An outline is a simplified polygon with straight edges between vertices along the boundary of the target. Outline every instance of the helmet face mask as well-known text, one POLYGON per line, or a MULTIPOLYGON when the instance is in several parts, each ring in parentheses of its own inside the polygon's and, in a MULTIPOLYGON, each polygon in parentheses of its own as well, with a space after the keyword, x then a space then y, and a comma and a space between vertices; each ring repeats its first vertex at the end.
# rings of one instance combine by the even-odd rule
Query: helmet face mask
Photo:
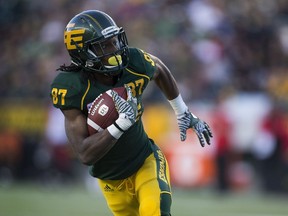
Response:
POLYGON ((94 11, 85 11, 75 16, 68 24, 64 33, 64 42, 71 59, 72 63, 83 68, 88 71, 100 73, 107 75, 118 75, 128 64, 128 44, 126 35, 123 29, 118 27, 113 20, 113 19, 106 14, 100 11, 92 10, 94 11))
POLYGON ((123 59, 128 58, 127 53, 127 40, 125 34, 123 30, 122 30, 115 36, 111 36, 107 38, 105 38, 101 40, 94 40, 87 42, 87 51, 90 55, 88 60, 86 61, 87 67, 95 71, 100 70, 99 73, 103 72, 107 70, 121 70, 124 65, 126 67, 128 62, 123 61, 123 59))

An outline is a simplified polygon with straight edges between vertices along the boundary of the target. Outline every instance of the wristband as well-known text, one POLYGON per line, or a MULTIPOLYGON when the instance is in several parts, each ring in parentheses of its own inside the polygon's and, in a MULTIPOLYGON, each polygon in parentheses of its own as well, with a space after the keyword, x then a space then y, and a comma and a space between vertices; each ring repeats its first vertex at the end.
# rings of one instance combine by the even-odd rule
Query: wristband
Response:
POLYGON ((176 115, 180 115, 186 112, 188 109, 187 105, 185 103, 182 98, 181 94, 179 94, 176 98, 172 100, 168 100, 168 101, 172 107, 176 115))
POLYGON ((118 129, 114 124, 112 124, 108 127, 107 128, 108 131, 111 135, 112 136, 116 139, 119 139, 123 133, 123 132, 118 129))
POLYGON ((113 123, 115 127, 119 130, 124 133, 125 131, 115 122, 113 123))
POLYGON ((122 134, 132 126, 132 124, 130 120, 126 118, 124 113, 120 113, 119 116, 119 117, 113 124, 108 127, 107 128, 107 129, 112 136, 116 139, 119 139, 122 134))

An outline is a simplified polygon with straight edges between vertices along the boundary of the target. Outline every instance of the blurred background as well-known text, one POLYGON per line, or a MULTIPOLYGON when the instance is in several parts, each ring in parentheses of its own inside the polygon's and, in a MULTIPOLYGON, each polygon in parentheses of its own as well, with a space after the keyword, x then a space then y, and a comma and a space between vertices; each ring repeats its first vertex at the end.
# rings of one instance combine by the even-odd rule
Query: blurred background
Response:
POLYGON ((161 147, 165 152, 170 165, 172 183, 175 188, 212 190, 221 194, 251 191, 284 196, 288 194, 288 0, 280 0, 116 0, 97 1, 93 0, 52 0, 48 1, 28 0, 0 0, 0 31, 1 35, 0 76, 0 187, 8 188, 20 182, 31 182, 46 185, 84 183, 89 190, 95 186, 92 177, 87 176, 87 168, 79 164, 68 144, 63 125, 63 117, 60 111, 53 108, 49 97, 50 84, 57 73, 56 69, 63 64, 69 64, 70 60, 63 43, 63 30, 72 17, 84 10, 93 9, 102 10, 111 15, 118 25, 124 27, 130 46, 140 48, 162 59, 171 70, 179 85, 183 97, 189 106, 191 111, 211 125, 214 135, 211 146, 204 148, 200 146, 194 133, 189 133, 187 141, 181 144, 175 115, 164 98, 155 86, 151 83, 144 96, 146 109, 143 118, 147 132, 161 147))

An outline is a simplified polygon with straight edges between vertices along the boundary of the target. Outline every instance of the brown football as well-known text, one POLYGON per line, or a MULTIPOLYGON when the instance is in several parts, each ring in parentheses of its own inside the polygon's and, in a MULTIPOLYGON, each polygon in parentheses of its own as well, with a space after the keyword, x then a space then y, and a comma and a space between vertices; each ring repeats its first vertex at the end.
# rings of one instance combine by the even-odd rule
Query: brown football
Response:
MULTIPOLYGON (((115 107, 115 105, 113 101, 111 93, 111 89, 110 89, 98 96, 92 103, 91 107, 89 108, 87 121, 88 131, 90 135, 101 131, 105 129, 113 123, 117 119, 119 115, 115 107)), ((127 93, 125 87, 117 87, 112 89, 118 93, 118 95, 125 99, 127 99, 127 93)))

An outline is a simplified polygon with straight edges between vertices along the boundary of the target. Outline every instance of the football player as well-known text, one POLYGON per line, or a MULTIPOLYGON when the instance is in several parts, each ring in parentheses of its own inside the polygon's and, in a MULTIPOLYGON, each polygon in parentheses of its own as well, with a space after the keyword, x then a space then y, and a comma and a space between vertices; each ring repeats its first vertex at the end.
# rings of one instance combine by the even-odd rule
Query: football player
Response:
POLYGON ((114 215, 119 216, 129 215, 134 216, 171 215, 170 211, 172 199, 168 165, 164 155, 160 148, 149 137, 144 130, 141 118, 143 111, 143 107, 141 98, 144 91, 150 81, 154 80, 173 108, 177 116, 180 133, 180 137, 183 142, 186 138, 186 131, 190 128, 195 131, 202 146, 209 144, 212 134, 208 124, 198 118, 189 111, 179 92, 176 82, 169 70, 160 59, 137 48, 128 47, 127 39, 123 28, 117 26, 113 19, 105 13, 97 10, 89 10, 78 14, 70 20, 65 29, 64 36, 64 42, 71 59, 71 65, 63 65, 58 69, 59 73, 51 84, 51 96, 54 106, 63 112, 65 119, 65 127, 67 136, 77 156, 82 163, 90 166, 90 174, 97 179, 110 209, 114 215), (86 123, 89 106, 98 95, 109 89, 126 85, 128 96, 127 100, 123 99, 113 90, 112 97, 120 117, 105 130, 89 136, 86 123))

